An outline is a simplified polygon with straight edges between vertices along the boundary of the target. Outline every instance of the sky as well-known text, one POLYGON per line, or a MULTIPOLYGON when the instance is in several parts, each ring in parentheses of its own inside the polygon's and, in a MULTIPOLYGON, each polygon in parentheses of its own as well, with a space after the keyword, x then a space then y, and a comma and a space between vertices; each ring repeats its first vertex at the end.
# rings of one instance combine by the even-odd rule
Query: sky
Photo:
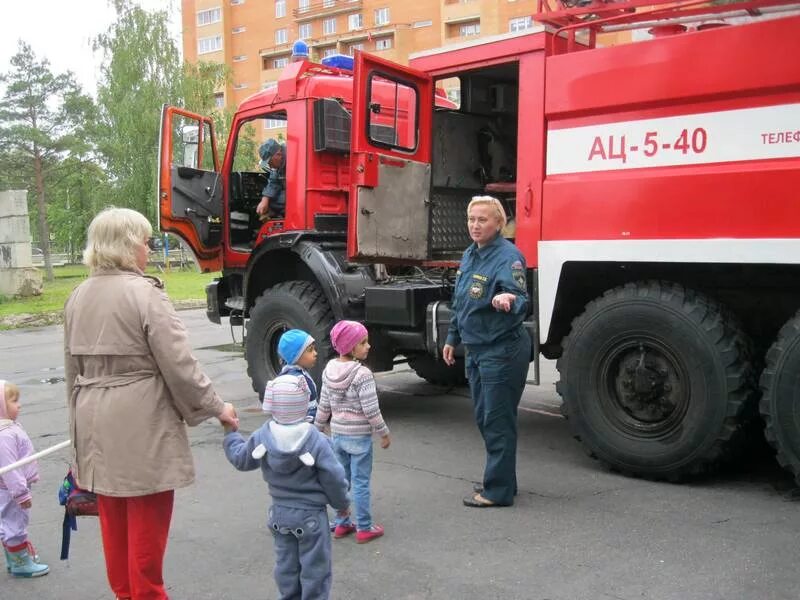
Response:
MULTIPOLYGON (((95 95, 97 79, 99 75, 100 55, 95 55, 91 48, 93 38, 107 30, 114 19, 115 13, 107 0, 24 0, 18 1, 0 0, 2 5, 0 21, 0 72, 7 72, 10 67, 10 59, 17 51, 19 38, 29 43, 38 58, 48 58, 53 73, 60 73, 69 70, 73 71, 78 82, 86 92, 95 95)), ((179 3, 166 0, 132 0, 147 10, 167 8, 171 3, 171 28, 180 49, 179 32, 180 24, 179 3)))

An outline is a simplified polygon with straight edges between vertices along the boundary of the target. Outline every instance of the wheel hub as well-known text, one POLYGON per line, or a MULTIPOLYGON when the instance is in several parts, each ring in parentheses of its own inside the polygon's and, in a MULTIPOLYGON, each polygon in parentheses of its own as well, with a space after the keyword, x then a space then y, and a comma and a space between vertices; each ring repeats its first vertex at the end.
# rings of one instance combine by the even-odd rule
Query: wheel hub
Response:
POLYGON ((679 405, 683 403, 681 390, 679 369, 668 356, 659 349, 644 343, 640 342, 626 348, 617 355, 617 369, 609 374, 618 409, 640 426, 650 427, 664 425, 671 419, 679 405))

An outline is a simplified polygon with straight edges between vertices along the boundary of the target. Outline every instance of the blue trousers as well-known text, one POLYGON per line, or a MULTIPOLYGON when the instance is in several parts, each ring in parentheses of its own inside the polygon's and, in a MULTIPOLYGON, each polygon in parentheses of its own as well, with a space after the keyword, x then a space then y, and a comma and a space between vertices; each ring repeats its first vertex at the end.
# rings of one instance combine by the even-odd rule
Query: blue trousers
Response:
POLYGON ((499 505, 511 505, 517 490, 516 471, 517 424, 517 410, 525 384, 530 360, 531 345, 528 333, 521 329, 519 333, 493 344, 468 346, 466 356, 466 370, 474 406, 474 417, 485 444, 486 462, 483 479, 483 497, 499 505))
POLYGON ((279 594, 279 600, 327 600, 330 595, 332 576, 331 553, 331 540, 328 517, 326 509, 310 510, 273 505, 269 511, 268 525, 273 535, 276 561, 274 575, 279 594))
MULTIPOLYGON (((367 531, 372 527, 370 482, 373 463, 373 445, 371 436, 346 436, 333 434, 333 449, 338 460, 344 468, 349 485, 354 507, 356 526, 359 531, 367 531)), ((350 524, 350 518, 336 518, 336 525, 350 524)))

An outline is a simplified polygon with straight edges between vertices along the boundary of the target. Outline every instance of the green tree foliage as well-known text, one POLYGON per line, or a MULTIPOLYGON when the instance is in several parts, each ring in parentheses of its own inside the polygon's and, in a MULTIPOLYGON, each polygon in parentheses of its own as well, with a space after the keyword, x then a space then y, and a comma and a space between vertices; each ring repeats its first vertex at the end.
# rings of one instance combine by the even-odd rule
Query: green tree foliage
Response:
POLYGON ((65 165, 70 157, 82 156, 90 151, 85 124, 91 122, 94 108, 92 100, 82 93, 72 73, 54 74, 47 60, 38 60, 29 44, 20 41, 17 53, 11 58, 11 69, 0 76, 0 81, 6 88, 0 103, 0 151, 1 171, 5 173, 0 183, 7 188, 27 189, 30 197, 35 198, 36 231, 44 256, 47 281, 53 281, 52 262, 50 256, 50 228, 48 216, 48 193, 63 174, 65 165))
POLYGON ((112 204, 137 209, 155 223, 156 178, 157 168, 156 161, 161 105, 179 100, 182 84, 182 66, 178 50, 169 33, 167 11, 146 11, 126 0, 114 0, 117 18, 108 31, 96 39, 94 48, 102 53, 101 81, 98 86, 98 103, 101 119, 98 131, 98 146, 113 181, 110 200, 112 204))
POLYGON ((204 63, 193 65, 182 63, 178 49, 169 32, 167 10, 146 11, 128 0, 113 0, 118 17, 107 32, 96 39, 95 46, 104 56, 98 93, 101 121, 98 133, 99 147, 112 179, 111 200, 113 204, 133 208, 143 213, 155 224, 157 195, 157 165, 159 130, 162 106, 168 104, 185 107, 190 111, 214 115, 218 153, 223 154, 232 114, 215 110, 215 92, 229 80, 229 69, 224 65, 204 63))

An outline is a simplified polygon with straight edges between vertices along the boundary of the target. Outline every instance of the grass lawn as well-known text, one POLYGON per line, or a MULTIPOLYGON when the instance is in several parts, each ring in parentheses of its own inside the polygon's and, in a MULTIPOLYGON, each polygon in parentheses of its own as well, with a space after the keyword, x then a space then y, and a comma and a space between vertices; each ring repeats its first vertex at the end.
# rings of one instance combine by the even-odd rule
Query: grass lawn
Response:
MULTIPOLYGON (((84 265, 69 265, 54 268, 55 279, 52 283, 44 282, 43 293, 39 296, 21 299, 11 299, 0 297, 0 318, 20 314, 41 314, 61 311, 66 300, 73 289, 86 278, 88 271, 84 265)), ((203 273, 174 269, 169 272, 160 272, 156 269, 148 269, 148 273, 161 278, 165 283, 166 290, 171 300, 205 300, 205 285, 219 274, 203 273)))

